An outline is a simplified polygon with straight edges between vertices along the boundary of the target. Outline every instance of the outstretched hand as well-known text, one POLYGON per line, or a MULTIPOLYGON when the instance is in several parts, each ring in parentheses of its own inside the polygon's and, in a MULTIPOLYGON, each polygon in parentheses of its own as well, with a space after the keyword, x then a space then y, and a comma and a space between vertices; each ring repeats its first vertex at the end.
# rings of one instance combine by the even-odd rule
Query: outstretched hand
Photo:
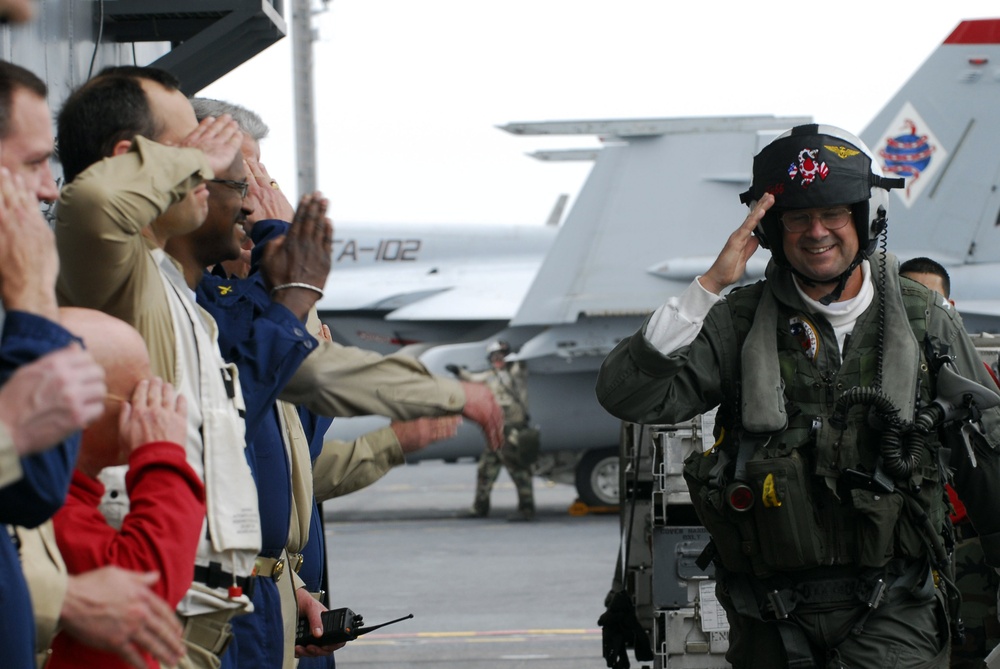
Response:
POLYGON ((493 394, 485 384, 472 382, 460 382, 466 397, 466 401, 463 411, 463 416, 479 424, 483 431, 488 445, 491 450, 499 450, 504 442, 503 427, 504 419, 503 412, 493 394))
POLYGON ((462 420, 461 416, 454 415, 438 417, 424 417, 408 421, 391 422, 390 426, 400 444, 403 453, 411 453, 422 449, 433 442, 453 437, 456 433, 459 425, 462 420))
POLYGON ((699 280, 704 289, 719 295, 724 289, 740 280, 745 272, 747 262, 759 246, 759 239, 752 234, 774 202, 774 196, 766 192, 752 209, 740 227, 731 234, 724 247, 711 267, 699 280))

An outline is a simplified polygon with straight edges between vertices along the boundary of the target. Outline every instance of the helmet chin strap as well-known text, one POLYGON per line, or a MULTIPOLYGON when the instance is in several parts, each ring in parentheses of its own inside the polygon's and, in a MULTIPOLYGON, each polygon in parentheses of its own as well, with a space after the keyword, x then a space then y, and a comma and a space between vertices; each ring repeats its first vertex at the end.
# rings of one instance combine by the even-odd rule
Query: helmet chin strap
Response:
POLYGON ((826 281, 818 281, 807 276, 793 267, 789 263, 788 268, 796 277, 808 286, 813 287, 821 285, 826 285, 835 284, 834 289, 828 294, 818 300, 822 305, 826 306, 840 299, 848 281, 857 267, 870 255, 866 252, 859 252, 855 258, 845 271, 833 279, 826 281))
POLYGON ((877 246, 879 236, 885 232, 887 220, 884 207, 880 206, 878 210, 878 218, 874 221, 869 241, 866 248, 859 250, 852 262, 844 272, 829 281, 817 281, 804 275, 786 261, 785 265, 792 273, 807 285, 812 287, 820 285, 836 284, 833 291, 818 300, 822 304, 826 306, 840 299, 848 281, 856 268, 874 252, 877 246))

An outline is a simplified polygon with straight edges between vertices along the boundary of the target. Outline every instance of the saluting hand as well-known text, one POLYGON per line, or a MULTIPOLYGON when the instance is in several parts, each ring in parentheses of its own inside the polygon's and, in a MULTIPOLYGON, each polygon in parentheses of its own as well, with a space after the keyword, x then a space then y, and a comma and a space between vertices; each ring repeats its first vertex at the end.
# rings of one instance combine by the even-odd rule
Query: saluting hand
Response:
POLYGON ((228 169, 233 163, 240 150, 243 137, 238 125, 229 115, 223 115, 217 118, 213 117, 207 117, 200 122, 197 128, 181 142, 181 146, 201 149, 205 154, 211 168, 217 173, 228 169))
POLYGON ((257 221, 266 220, 279 220, 291 223, 295 214, 295 210, 276 182, 269 174, 264 165, 253 156, 246 156, 245 160, 247 171, 250 176, 249 181, 250 186, 247 197, 251 200, 254 206, 254 212, 247 216, 247 222, 245 226, 248 232, 257 221))
MULTIPOLYGON (((745 272, 747 262, 759 246, 759 240, 752 234, 774 202, 773 195, 765 193, 750 212, 740 227, 731 234, 724 247, 711 267, 699 280, 704 289, 719 295, 724 289, 740 280, 745 272)), ((774 243, 780 243, 779 239, 774 243)))
POLYGON ((53 232, 40 212, 37 198, 27 189, 21 176, 11 174, 7 168, 0 168, 0 295, 7 310, 27 311, 54 320, 59 319, 54 287, 59 267, 53 232))

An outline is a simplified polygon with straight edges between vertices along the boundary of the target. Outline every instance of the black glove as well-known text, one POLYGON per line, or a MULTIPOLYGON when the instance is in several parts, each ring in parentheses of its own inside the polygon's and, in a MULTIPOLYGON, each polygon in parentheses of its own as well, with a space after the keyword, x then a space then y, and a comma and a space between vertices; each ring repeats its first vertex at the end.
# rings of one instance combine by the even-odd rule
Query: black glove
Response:
POLYGON ((629 669, 630 666, 624 633, 621 628, 616 625, 603 625, 604 616, 602 615, 598 622, 602 627, 602 653, 607 665, 610 669, 629 669))
POLYGON ((629 646, 634 647, 636 659, 640 661, 654 660, 654 656, 646 633, 636 618, 634 606, 627 592, 622 590, 613 594, 604 614, 599 617, 598 625, 602 627, 603 655, 610 669, 629 669, 630 665, 627 650, 629 646))
POLYGON ((458 376, 460 371, 458 366, 454 364, 449 364, 444 367, 448 372, 455 376, 458 376))

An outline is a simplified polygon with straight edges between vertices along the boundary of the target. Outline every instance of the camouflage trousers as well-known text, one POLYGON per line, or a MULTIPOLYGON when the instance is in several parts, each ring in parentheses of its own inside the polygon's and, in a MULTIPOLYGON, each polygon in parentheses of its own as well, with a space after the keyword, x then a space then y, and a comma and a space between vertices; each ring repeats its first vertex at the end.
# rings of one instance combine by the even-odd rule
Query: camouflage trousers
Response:
POLYGON ((953 645, 950 666, 954 669, 980 669, 984 666, 983 659, 1000 641, 1000 623, 997 618, 997 590, 1000 580, 993 568, 986 564, 979 538, 973 537, 960 542, 956 546, 954 559, 956 584, 962 596, 961 615, 965 625, 965 642, 960 646, 953 645))
MULTIPOLYGON (((485 450, 479 458, 477 472, 477 480, 474 507, 488 510, 491 491, 502 467, 507 470, 516 488, 518 500, 518 509, 523 510, 534 510, 534 505, 532 481, 532 468, 521 464, 516 444, 508 438, 500 451, 485 450)), ((509 430, 505 429, 505 435, 509 435, 509 430)))

